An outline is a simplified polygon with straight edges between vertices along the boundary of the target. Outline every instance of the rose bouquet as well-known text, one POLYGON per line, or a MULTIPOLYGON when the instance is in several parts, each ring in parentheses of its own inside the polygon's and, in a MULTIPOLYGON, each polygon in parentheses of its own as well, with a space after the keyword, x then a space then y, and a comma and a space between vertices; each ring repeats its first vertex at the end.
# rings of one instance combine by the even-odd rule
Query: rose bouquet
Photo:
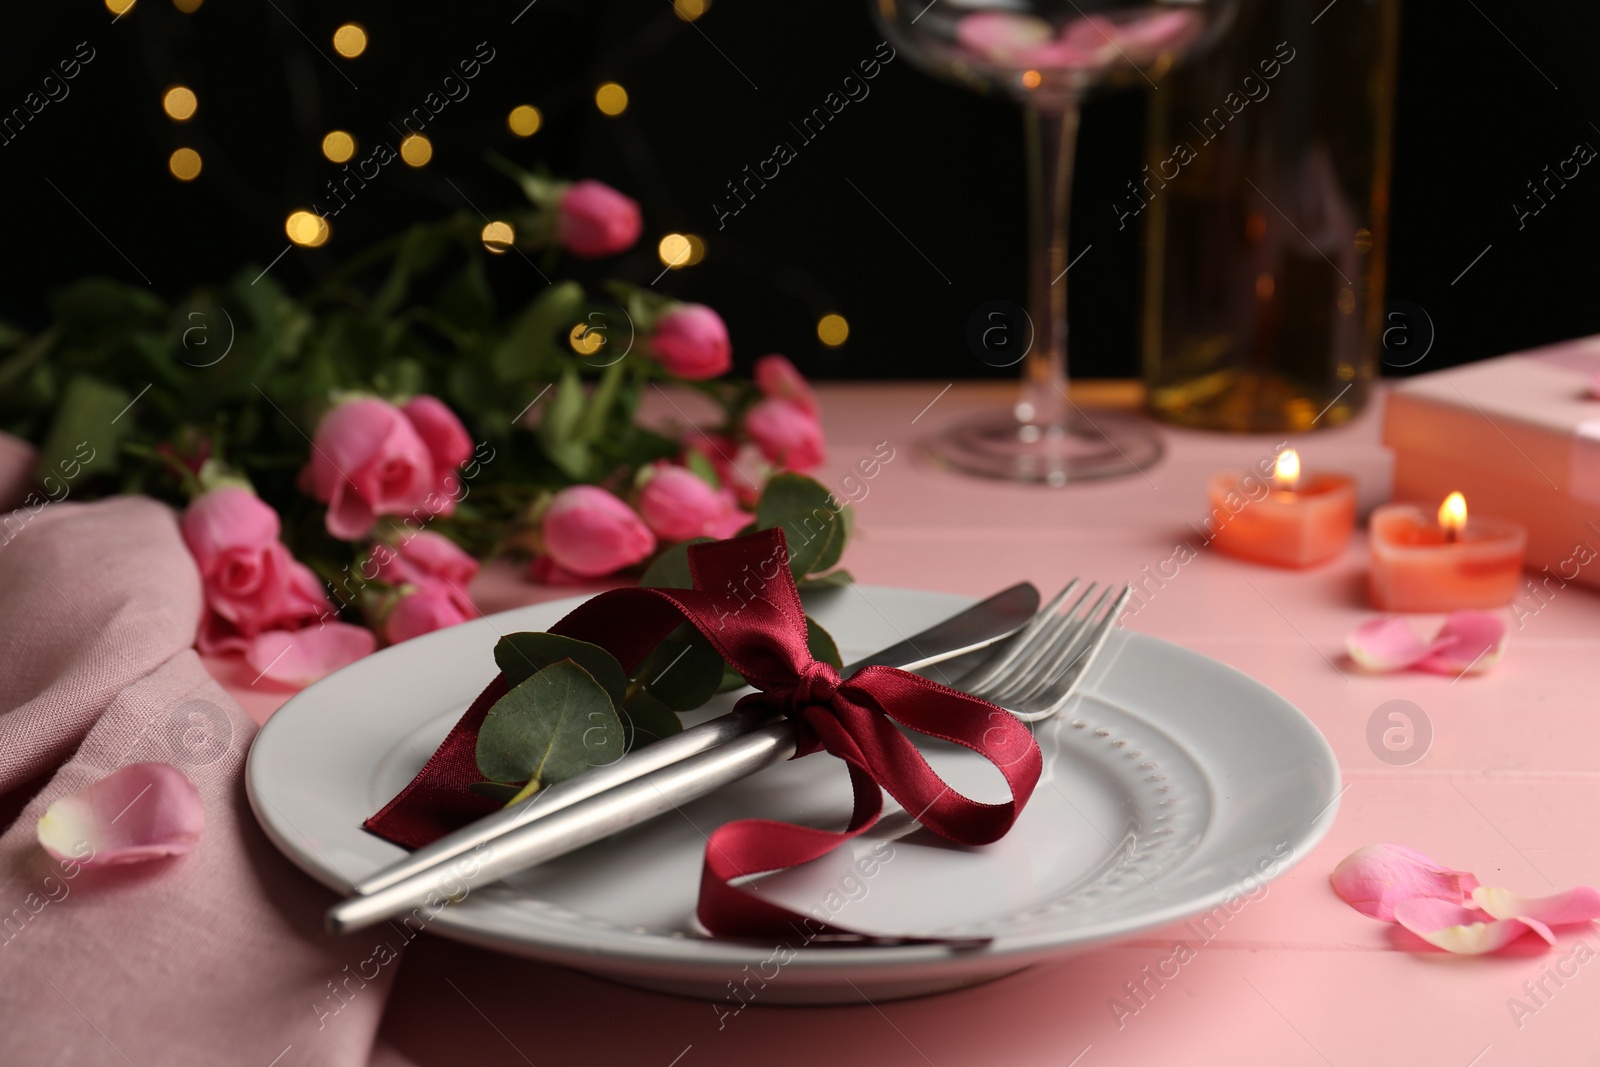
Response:
POLYGON ((594 260, 627 251, 642 232, 639 207, 625 195, 595 181, 566 182, 516 173, 529 202, 492 223, 464 215, 413 227, 345 262, 310 293, 293 298, 256 268, 170 307, 145 289, 100 279, 79 280, 54 298, 52 326, 33 336, 0 324, 0 427, 37 443, 40 490, 5 521, 0 546, 51 501, 115 492, 150 493, 183 508, 182 531, 202 577, 207 605, 196 643, 202 653, 240 653, 264 678, 300 685, 368 652, 477 615, 467 588, 484 560, 509 556, 526 562, 529 580, 564 585, 633 579, 664 585, 681 581, 687 543, 783 525, 797 580, 848 581, 836 568, 848 530, 848 510, 805 473, 824 458, 818 406, 811 388, 787 359, 773 354, 756 361, 753 381, 731 380, 732 344, 717 312, 620 281, 592 294, 576 281, 550 280, 562 255, 594 260), (524 307, 502 314, 490 283, 489 263, 509 252, 542 257, 544 282, 524 307), (640 400, 663 385, 704 393, 720 413, 705 425, 640 420, 640 400))

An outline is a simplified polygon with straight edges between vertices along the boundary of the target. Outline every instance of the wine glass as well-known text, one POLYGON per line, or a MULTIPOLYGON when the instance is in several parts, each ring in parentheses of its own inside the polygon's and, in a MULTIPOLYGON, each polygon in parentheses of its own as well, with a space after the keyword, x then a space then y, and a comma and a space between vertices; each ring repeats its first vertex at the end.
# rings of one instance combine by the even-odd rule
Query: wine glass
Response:
POLYGON ((1160 457, 1163 443, 1152 426, 1135 418, 1109 413, 1085 413, 1068 398, 1066 364, 1066 291, 1068 216, 1080 108, 1086 92, 1101 86, 1153 83, 1178 57, 1218 31, 1232 9, 1226 0, 875 0, 875 15, 893 46, 926 70, 983 90, 1002 89, 1020 100, 1027 117, 1030 193, 1029 321, 1032 338, 1025 357, 1021 396, 1012 409, 986 412, 953 425, 928 443, 934 458, 955 469, 996 478, 1053 485, 1136 473, 1160 457))

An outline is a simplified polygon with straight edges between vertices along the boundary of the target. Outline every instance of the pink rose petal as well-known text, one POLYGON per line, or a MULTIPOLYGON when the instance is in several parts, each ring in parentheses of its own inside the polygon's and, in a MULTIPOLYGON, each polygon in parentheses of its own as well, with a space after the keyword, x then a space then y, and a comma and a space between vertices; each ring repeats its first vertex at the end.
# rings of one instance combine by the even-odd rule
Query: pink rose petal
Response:
POLYGON ((1049 23, 1032 16, 1001 12, 979 12, 961 17, 956 28, 956 38, 963 47, 986 58, 1005 60, 1015 57, 1018 52, 1050 40, 1053 34, 1049 23))
POLYGON ((1501 617, 1487 612, 1468 610, 1451 613, 1436 636, 1428 655, 1415 664, 1420 669, 1449 675, 1478 674, 1487 670, 1501 657, 1506 637, 1506 627, 1501 617))
POLYGON ((1600 919, 1600 892, 1590 887, 1578 887, 1559 894, 1543 897, 1521 897, 1503 889, 1480 886, 1472 891, 1472 903, 1496 919, 1519 919, 1549 925, 1561 925, 1587 922, 1600 919))
POLYGON ((345 623, 332 622, 299 630, 273 630, 262 633, 251 641, 245 653, 245 661, 261 678, 290 686, 305 686, 373 652, 376 647, 376 637, 369 629, 345 623))
POLYGON ((1341 899, 1363 914, 1385 921, 1393 921, 1399 904, 1418 898, 1441 900, 1459 907, 1479 885, 1471 873, 1446 868, 1424 854, 1404 846, 1380 844, 1362 847, 1341 861, 1330 876, 1330 882, 1341 899))
POLYGON ((86 866, 109 866, 185 854, 197 844, 205 823, 204 807, 197 789, 179 769, 165 763, 145 762, 124 766, 86 787, 56 800, 38 821, 38 841, 53 858, 86 866))
POLYGON ((1388 672, 1404 669, 1419 663, 1434 651, 1420 640, 1407 623, 1396 617, 1379 617, 1359 626, 1346 638, 1347 650, 1352 660, 1365 669, 1377 672, 1388 672))
POLYGON ((1545 924, 1533 919, 1519 918, 1497 919, 1484 912, 1444 900, 1418 898, 1400 901, 1394 908, 1394 920, 1430 944, 1455 954, 1476 955, 1500 949, 1531 931, 1551 944, 1555 943, 1554 936, 1545 924))

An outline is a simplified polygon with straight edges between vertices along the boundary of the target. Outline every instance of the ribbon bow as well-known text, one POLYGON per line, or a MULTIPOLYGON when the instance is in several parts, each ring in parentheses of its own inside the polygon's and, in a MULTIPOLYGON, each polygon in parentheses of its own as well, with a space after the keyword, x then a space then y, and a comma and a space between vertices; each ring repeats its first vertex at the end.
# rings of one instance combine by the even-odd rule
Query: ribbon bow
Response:
MULTIPOLYGON (((852 932, 793 912, 732 884, 733 880, 798 865, 820 857, 870 828, 881 815, 884 790, 926 828, 960 845, 983 845, 1003 837, 1025 805, 1042 770, 1042 757, 1026 725, 994 704, 895 668, 871 665, 846 678, 809 654, 804 611, 788 567, 786 542, 779 528, 728 541, 713 542, 688 549, 694 589, 623 588, 599 594, 570 612, 550 632, 600 645, 612 653, 629 673, 675 627, 689 621, 757 691, 739 701, 790 715, 800 732, 796 759, 822 749, 847 762, 855 805, 847 829, 837 832, 754 818, 720 826, 708 838, 697 915, 714 936, 766 936, 804 920, 814 935, 852 936, 852 932), (899 726, 966 747, 992 762, 1009 786, 1012 799, 996 805, 972 801, 941 780, 899 726)), ((394 843, 418 848, 496 806, 466 787, 479 779, 475 759, 477 733, 489 708, 507 691, 503 677, 490 684, 407 788, 364 826, 394 843)))

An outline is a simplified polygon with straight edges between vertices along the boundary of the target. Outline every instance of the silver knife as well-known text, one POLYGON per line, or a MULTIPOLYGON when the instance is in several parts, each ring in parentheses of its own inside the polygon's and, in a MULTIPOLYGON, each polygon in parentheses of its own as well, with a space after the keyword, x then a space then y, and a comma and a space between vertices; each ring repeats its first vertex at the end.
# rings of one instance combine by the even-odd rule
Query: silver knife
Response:
MULTIPOLYGON (((447 877, 480 886, 671 809, 670 797, 699 796, 793 754, 795 728, 783 717, 764 710, 746 709, 729 713, 638 750, 613 763, 549 787, 522 802, 479 819, 358 882, 353 897, 332 907, 326 916, 329 930, 354 931, 406 911, 436 891, 436 883, 447 877)), ((1032 583, 1019 583, 922 632, 844 668, 845 677, 868 665, 889 665, 916 670, 984 648, 1012 634, 1038 611, 1039 595, 1032 583)))

